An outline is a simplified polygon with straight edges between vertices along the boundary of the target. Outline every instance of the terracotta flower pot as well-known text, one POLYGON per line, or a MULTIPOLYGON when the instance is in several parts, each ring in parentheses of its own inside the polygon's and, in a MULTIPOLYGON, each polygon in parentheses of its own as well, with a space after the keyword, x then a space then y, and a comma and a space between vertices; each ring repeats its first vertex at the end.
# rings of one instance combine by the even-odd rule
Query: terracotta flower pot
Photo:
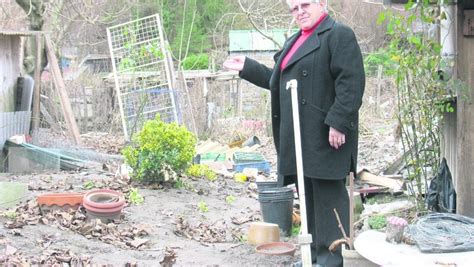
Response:
POLYGON ((124 205, 119 206, 110 208, 99 208, 91 206, 85 202, 83 204, 84 208, 88 211, 91 211, 97 213, 102 213, 107 214, 119 212, 122 210, 124 205))
POLYGON ((294 244, 286 242, 272 242, 268 243, 262 244, 256 247, 256 251, 263 254, 270 255, 276 255, 280 256, 285 255, 289 255, 293 256, 296 250, 296 246, 294 244))
POLYGON ((107 189, 99 189, 97 190, 92 190, 85 194, 84 199, 84 204, 90 207, 101 209, 107 209, 112 208, 123 207, 125 203, 125 199, 122 193, 113 190, 107 189))
POLYGON ((107 189, 98 189, 96 190, 92 190, 85 194, 84 198, 83 205, 86 210, 87 216, 91 219, 95 219, 97 218, 106 223, 112 220, 119 218, 123 208, 126 204, 125 199, 122 193, 113 190, 107 189))
POLYGON ((82 205, 83 201, 84 193, 70 193, 52 193, 44 194, 37 196, 37 200, 38 204, 43 210, 55 207, 59 207, 63 209, 71 208, 76 209, 82 205))

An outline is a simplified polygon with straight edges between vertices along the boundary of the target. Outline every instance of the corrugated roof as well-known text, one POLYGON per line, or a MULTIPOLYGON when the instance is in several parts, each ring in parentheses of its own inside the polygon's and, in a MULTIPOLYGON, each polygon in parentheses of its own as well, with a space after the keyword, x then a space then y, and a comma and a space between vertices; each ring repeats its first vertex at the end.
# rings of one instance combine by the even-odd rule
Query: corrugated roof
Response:
MULTIPOLYGON (((244 51, 275 51, 280 49, 275 43, 265 37, 259 32, 255 30, 233 30, 229 32, 229 52, 244 51)), ((270 36, 274 39, 282 46, 286 38, 285 35, 288 30, 282 29, 274 29, 265 33, 270 36)))

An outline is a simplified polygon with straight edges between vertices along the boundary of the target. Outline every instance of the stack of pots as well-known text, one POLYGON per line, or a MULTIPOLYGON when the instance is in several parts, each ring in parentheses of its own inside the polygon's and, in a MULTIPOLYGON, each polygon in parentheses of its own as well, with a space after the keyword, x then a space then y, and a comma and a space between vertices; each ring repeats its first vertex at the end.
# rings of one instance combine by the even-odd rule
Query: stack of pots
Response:
POLYGON ((107 189, 98 189, 96 190, 92 190, 85 194, 83 201, 83 205, 86 210, 86 213, 89 219, 100 219, 102 222, 107 223, 115 219, 119 219, 123 208, 126 204, 125 199, 122 193, 113 190, 107 189))
POLYGON ((258 194, 263 221, 267 223, 274 223, 278 225, 282 233, 282 235, 287 236, 291 235, 292 221, 293 205, 294 196, 292 188, 282 187, 277 187, 277 182, 257 182, 258 194))

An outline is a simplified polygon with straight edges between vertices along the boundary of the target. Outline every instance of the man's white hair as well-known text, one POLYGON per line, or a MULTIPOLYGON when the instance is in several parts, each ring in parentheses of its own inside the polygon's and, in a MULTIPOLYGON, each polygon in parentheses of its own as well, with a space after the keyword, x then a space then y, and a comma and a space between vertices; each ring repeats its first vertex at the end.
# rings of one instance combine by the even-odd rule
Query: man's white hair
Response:
MULTIPOLYGON (((287 5, 291 8, 291 1, 293 0, 286 0, 287 5)), ((325 9, 327 12, 328 5, 328 1, 330 0, 326 0, 325 3, 325 9)), ((311 0, 312 3, 319 3, 322 1, 320 0, 311 0)))

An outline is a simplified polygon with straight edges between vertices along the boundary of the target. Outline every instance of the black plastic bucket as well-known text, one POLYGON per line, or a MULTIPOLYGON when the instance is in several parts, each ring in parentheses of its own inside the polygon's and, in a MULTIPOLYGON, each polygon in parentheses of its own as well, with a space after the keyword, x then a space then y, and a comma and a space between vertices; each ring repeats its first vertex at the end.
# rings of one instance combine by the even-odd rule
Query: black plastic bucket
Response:
POLYGON ((272 190, 276 188, 277 188, 277 181, 263 181, 259 182, 256 182, 257 186, 257 190, 260 191, 265 191, 272 190))
POLYGON ((294 197, 292 189, 286 187, 280 188, 274 187, 276 188, 260 191, 258 193, 258 197, 260 204, 261 211, 264 222, 278 224, 279 227, 283 235, 287 236, 291 235, 293 204, 294 197))

